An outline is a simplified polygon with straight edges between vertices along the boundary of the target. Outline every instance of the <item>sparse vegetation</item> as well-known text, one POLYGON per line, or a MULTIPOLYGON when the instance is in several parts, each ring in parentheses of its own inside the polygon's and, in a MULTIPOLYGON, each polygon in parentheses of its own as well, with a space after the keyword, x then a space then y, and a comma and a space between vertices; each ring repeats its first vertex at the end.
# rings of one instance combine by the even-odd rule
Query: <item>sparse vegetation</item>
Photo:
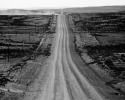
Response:
MULTIPOLYGON (((6 90, 6 86, 9 85, 10 85, 11 88, 11 83, 18 85, 23 85, 25 86, 24 90, 25 89, 32 83, 39 73, 41 67, 39 67, 40 65, 36 63, 33 63, 38 56, 42 56, 43 58, 43 60, 41 60, 41 63, 43 63, 47 57, 51 55, 51 45, 53 38, 53 33, 55 33, 56 25, 56 16, 52 15, 1 15, 0 18, 0 35, 1 33, 0 40, 0 87, 5 88, 6 90), (28 61, 32 61, 33 64, 28 63, 28 61)), ((10 94, 9 97, 11 99, 8 99, 8 91, 2 91, 0 95, 1 100, 2 99, 13 100, 18 100, 18 95, 14 95, 14 93, 10 94)))
POLYGON ((102 78, 102 79, 106 80, 105 83, 110 86, 117 90, 123 95, 124 95, 125 91, 125 50, 125 34, 124 36, 125 30, 125 15, 124 11, 120 12, 102 13, 72 13, 68 15, 70 26, 75 36, 75 41, 74 41, 76 48, 76 50, 81 57, 86 61, 86 63, 91 65, 92 67, 91 68, 97 72, 102 78), (94 64, 99 65, 94 68, 94 64), (101 74, 97 71, 101 71, 101 74), (89 57, 91 58, 89 61, 89 57), (90 37, 92 38, 87 38, 90 37))

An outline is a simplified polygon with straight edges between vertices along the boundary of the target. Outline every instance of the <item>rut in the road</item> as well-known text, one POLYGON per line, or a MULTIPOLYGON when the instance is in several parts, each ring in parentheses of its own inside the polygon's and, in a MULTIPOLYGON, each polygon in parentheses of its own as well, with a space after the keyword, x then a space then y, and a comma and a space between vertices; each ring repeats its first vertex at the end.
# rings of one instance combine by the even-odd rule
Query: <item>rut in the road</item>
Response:
MULTIPOLYGON (((62 66, 63 68, 62 59, 62 53, 63 39, 63 27, 61 23, 62 23, 61 21, 59 29, 61 30, 59 30, 60 34, 60 39, 58 49, 58 53, 57 51, 58 55, 56 62, 56 67, 58 72, 55 73, 60 73, 56 75, 55 78, 55 82, 59 82, 58 86, 54 85, 56 86, 53 88, 55 88, 59 91, 55 91, 57 92, 53 94, 56 94, 54 98, 54 100, 70 100, 68 92, 66 85, 66 83, 63 71, 62 66), (56 78, 57 77, 59 78, 56 78)), ((61 18, 60 20, 62 21, 61 18)))
POLYGON ((71 57, 70 50, 69 45, 70 47, 69 40, 70 38, 68 34, 69 34, 68 31, 66 24, 65 15, 60 15, 58 16, 57 37, 56 44, 53 58, 52 59, 52 63, 51 61, 50 68, 51 68, 49 76, 47 80, 47 83, 44 90, 43 95, 40 96, 42 97, 37 100, 104 100, 98 93, 90 84, 86 79, 79 71, 76 66, 71 57))
MULTIPOLYGON (((67 87, 69 94, 71 98, 71 100, 78 100, 76 99, 80 100, 84 100, 82 99, 87 100, 87 98, 85 94, 85 92, 84 94, 81 88, 78 83, 78 82, 75 77, 71 70, 70 69, 71 64, 68 62, 67 52, 67 48, 68 36, 67 38, 68 31, 66 27, 66 25, 67 24, 63 23, 63 34, 64 32, 63 37, 64 35, 63 42, 63 49, 61 50, 63 50, 62 54, 63 52, 62 56, 62 60, 64 67, 63 65, 63 70, 65 77, 67 85, 67 87)), ((65 18, 65 17, 66 16, 62 17, 65 18)), ((65 20, 64 21, 65 23, 65 20)))

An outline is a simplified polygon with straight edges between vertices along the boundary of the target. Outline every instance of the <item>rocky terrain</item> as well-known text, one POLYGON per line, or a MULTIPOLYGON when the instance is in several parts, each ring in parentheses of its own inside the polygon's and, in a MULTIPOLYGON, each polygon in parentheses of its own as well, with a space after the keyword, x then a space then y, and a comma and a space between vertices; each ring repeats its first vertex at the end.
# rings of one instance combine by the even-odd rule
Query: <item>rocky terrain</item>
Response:
POLYGON ((28 88, 35 80, 35 79, 39 74, 41 70, 41 66, 45 63, 46 59, 51 55, 51 50, 52 42, 53 40, 56 27, 56 16, 52 15, 1 15, 0 18, 0 67, 0 100, 18 100, 18 99, 23 97, 28 88))
POLYGON ((94 12, 88 13, 69 13, 68 18, 69 18, 70 26, 70 27, 75 35, 75 41, 74 41, 76 48, 76 50, 78 53, 86 63, 87 64, 89 65, 92 70, 96 72, 99 77, 101 77, 101 79, 105 81, 105 84, 110 86, 118 91, 119 92, 114 95, 124 95, 125 93, 125 48, 125 24, 124 25, 125 19, 125 15, 124 11, 121 11, 117 12, 102 12, 96 13, 98 12, 92 13, 94 12))

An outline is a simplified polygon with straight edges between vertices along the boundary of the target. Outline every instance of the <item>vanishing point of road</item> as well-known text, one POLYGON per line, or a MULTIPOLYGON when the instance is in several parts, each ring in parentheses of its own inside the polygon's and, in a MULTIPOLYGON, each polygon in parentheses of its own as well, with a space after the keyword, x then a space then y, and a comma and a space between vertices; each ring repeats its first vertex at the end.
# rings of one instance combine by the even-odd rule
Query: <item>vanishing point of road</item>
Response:
POLYGON ((79 59, 77 59, 77 54, 75 51, 73 44, 73 35, 69 30, 68 23, 68 19, 66 15, 60 14, 57 19, 57 30, 56 35, 54 41, 54 47, 52 51, 51 59, 49 62, 49 67, 45 73, 43 71, 43 74, 47 74, 45 78, 46 81, 44 85, 41 87, 39 88, 42 88, 42 93, 40 93, 36 100, 106 100, 92 85, 88 82, 86 77, 82 74, 78 68, 80 66, 84 66, 86 65, 81 65, 77 62, 79 62, 79 59))

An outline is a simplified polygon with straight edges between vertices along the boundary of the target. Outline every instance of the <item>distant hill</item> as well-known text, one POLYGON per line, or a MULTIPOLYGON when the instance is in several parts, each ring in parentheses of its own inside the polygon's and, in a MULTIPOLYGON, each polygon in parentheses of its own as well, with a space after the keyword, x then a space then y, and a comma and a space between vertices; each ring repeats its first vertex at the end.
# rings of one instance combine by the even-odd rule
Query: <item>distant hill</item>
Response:
POLYGON ((88 13, 101 12, 111 12, 124 11, 125 13, 125 6, 101 6, 99 7, 80 7, 70 8, 66 8, 62 10, 66 12, 67 12, 71 13, 69 12, 73 12, 76 13, 74 12, 81 13, 88 13))
POLYGON ((37 14, 37 15, 40 14, 40 15, 43 14, 49 14, 60 13, 60 9, 38 9, 32 10, 34 9, 29 10, 21 9, 9 9, 7 10, 0 10, 0 15, 30 15, 34 14, 32 15, 37 14))
MULTIPOLYGON (((79 7, 67 8, 63 8, 64 13, 65 12, 72 13, 87 13, 102 12, 116 12, 121 11, 125 12, 125 6, 101 6, 103 7, 100 6, 98 7, 79 7)), ((56 14, 54 13, 59 14, 60 14, 61 9, 32 9, 28 10, 22 9, 9 9, 7 10, 0 10, 0 15, 27 15, 38 14, 36 15, 41 14, 56 14)))

